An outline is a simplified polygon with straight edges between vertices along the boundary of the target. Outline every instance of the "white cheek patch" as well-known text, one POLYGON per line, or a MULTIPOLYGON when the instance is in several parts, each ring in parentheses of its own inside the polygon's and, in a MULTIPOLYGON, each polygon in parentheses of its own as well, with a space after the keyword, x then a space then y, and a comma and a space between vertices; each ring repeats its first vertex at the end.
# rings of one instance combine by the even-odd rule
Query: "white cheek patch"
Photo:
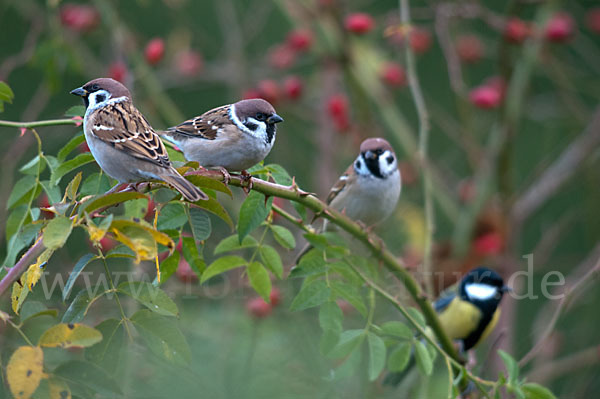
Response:
POLYGON ((266 124, 253 118, 247 118, 246 122, 250 122, 258 126, 254 131, 247 128, 239 119, 236 114, 235 105, 231 105, 229 109, 229 114, 230 118, 239 129, 248 134, 252 136, 257 137, 263 140, 267 137, 266 128, 266 124))
POLYGON ((354 168, 357 174, 365 176, 366 175, 371 175, 371 173, 367 166, 367 165, 362 155, 362 154, 357 157, 357 158, 354 163, 354 168))
POLYGON ((487 284, 473 283, 465 286, 465 290, 467 294, 471 299, 482 300, 486 300, 496 296, 498 292, 498 288, 487 284))
POLYGON ((396 158, 394 154, 388 150, 386 150, 380 155, 378 159, 380 172, 384 176, 388 176, 393 173, 398 169, 397 162, 396 158), (391 163, 387 162, 389 157, 394 157, 391 163))
POLYGON ((112 127, 101 125, 94 125, 93 128, 95 130, 114 130, 114 127, 112 127))

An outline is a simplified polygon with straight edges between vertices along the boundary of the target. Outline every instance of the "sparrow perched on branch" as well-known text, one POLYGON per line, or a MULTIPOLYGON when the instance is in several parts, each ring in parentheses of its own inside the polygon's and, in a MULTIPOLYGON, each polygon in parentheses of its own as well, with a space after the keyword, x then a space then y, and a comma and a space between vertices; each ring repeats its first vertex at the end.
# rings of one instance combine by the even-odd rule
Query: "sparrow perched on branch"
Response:
POLYGON ((154 179, 162 180, 172 186, 191 202, 208 199, 206 194, 179 174, 171 164, 163 143, 143 115, 133 105, 131 95, 128 89, 116 80, 105 78, 100 78, 91 81, 79 88, 72 90, 72 94, 82 97, 87 110, 83 122, 85 138, 92 154, 104 172, 122 183, 131 183, 154 179))
POLYGON ((249 99, 212 109, 199 116, 186 121, 159 134, 182 150, 186 159, 190 161, 195 161, 204 167, 217 167, 232 171, 244 171, 261 161, 268 155, 274 143, 276 135, 276 124, 283 121, 270 103, 262 99, 249 99))
MULTIPOLYGON (((384 138, 370 138, 363 141, 360 147, 360 154, 353 163, 339 179, 332 188, 326 200, 327 204, 336 209, 344 212, 350 219, 362 222, 368 226, 375 225, 390 216, 394 210, 400 196, 401 188, 401 178, 396 156, 390 144, 384 138)), ((327 219, 323 229, 327 229, 327 219)))

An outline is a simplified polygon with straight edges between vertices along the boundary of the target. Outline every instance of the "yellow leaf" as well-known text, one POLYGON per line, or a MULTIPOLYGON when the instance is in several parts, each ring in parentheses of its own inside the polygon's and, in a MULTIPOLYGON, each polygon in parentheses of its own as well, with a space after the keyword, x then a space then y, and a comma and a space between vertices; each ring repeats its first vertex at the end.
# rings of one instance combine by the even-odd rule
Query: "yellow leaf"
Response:
POLYGON ((76 347, 88 347, 94 345, 102 340, 102 335, 98 330, 83 324, 70 324, 62 323, 52 327, 44 332, 38 343, 40 346, 47 347, 59 347, 63 348, 76 347))
POLYGON ((152 234, 140 227, 126 226, 123 229, 111 228, 111 232, 115 235, 115 238, 133 250, 136 255, 136 264, 143 260, 151 260, 157 256, 157 246, 152 234))
POLYGON ((104 230, 93 225, 88 225, 87 228, 89 236, 91 241, 96 243, 100 241, 105 235, 106 234, 106 230, 104 230))
POLYGON ((43 273, 45 265, 53 253, 54 251, 50 249, 46 249, 37 259, 35 263, 28 268, 21 279, 21 281, 25 280, 25 284, 31 292, 32 289, 39 280, 43 273))
POLYGON ((23 301, 20 301, 22 295, 27 296, 29 290, 25 289, 24 291, 23 289, 24 287, 18 282, 14 282, 13 285, 11 294, 11 298, 12 308, 15 314, 19 315, 20 304, 23 301))
POLYGON ((43 372, 43 352, 40 347, 22 346, 17 349, 12 355, 6 368, 7 379, 11 392, 16 399, 29 399, 39 386, 41 379, 46 376, 43 372))
POLYGON ((72 398, 70 390, 68 386, 64 381, 57 379, 53 379, 49 381, 50 399, 70 399, 72 398))

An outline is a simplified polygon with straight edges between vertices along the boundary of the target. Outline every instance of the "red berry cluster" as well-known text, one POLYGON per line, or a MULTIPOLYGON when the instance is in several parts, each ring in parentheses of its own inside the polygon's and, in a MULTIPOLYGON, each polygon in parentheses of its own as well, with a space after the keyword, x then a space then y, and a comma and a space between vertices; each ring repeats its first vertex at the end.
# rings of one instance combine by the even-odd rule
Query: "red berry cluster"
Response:
POLYGON ((260 319, 266 318, 268 316, 272 313, 273 308, 278 306, 281 302, 282 297, 281 292, 277 287, 273 287, 270 294, 269 301, 270 302, 266 302, 262 297, 257 297, 249 299, 246 303, 246 310, 253 318, 260 319))
POLYGON ((313 40, 313 35, 311 31, 306 29, 299 29, 289 32, 284 43, 278 44, 271 49, 268 56, 270 65, 277 69, 288 69, 294 65, 299 55, 302 53, 308 52, 312 46, 313 40))
POLYGON ((349 103, 347 97, 343 94, 335 94, 330 97, 327 101, 327 110, 332 120, 337 131, 342 132, 347 131, 350 127, 350 122, 349 103))
POLYGON ((94 6, 79 4, 66 4, 61 7, 59 14, 62 25, 76 32, 88 32, 94 29, 100 23, 100 15, 94 6))
POLYGON ((472 104, 473 104, 479 108, 486 109, 490 109, 498 107, 501 103, 503 101, 506 89, 506 85, 503 79, 499 77, 493 77, 488 79, 481 85, 473 89, 469 94, 469 98, 472 104))
POLYGON ((155 65, 159 63, 162 59, 164 55, 165 51, 165 44, 163 38, 152 38, 147 44, 144 51, 145 58, 148 64, 155 65))
POLYGON ((344 21, 344 26, 348 31, 357 35, 361 35, 365 34, 369 32, 374 28, 375 24, 374 19, 369 15, 365 13, 352 13, 347 16, 344 21))
POLYGON ((392 26, 388 28, 391 32, 388 36, 388 40, 392 45, 399 46, 403 46, 408 37, 408 44, 414 53, 420 55, 425 53, 432 47, 432 36, 429 30, 423 27, 415 26, 407 28, 392 26))
POLYGON ((303 90, 303 84, 301 79, 298 76, 292 75, 285 78, 281 84, 274 80, 270 79, 266 79, 259 82, 255 88, 248 89, 243 93, 242 98, 246 99, 255 98, 262 98, 274 105, 278 103, 282 100, 296 100, 301 97, 303 90))

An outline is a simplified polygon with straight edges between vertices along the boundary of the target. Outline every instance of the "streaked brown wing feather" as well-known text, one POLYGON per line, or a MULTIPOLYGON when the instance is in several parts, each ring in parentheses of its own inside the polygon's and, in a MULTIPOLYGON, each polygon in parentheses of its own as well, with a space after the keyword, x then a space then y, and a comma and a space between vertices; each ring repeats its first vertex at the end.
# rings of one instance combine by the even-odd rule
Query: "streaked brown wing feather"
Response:
POLYGON ((167 151, 160 139, 143 115, 136 109, 130 101, 124 101, 104 106, 93 113, 90 119, 92 134, 99 139, 112 145, 117 149, 121 150, 139 159, 151 162, 164 167, 169 167, 171 164, 169 160, 167 151))
POLYGON ((229 116, 229 105, 225 105, 208 111, 201 115, 186 121, 174 127, 168 129, 169 132, 174 132, 190 136, 200 137, 209 140, 216 140, 219 129, 225 125, 231 124, 229 116))
POLYGON ((332 187, 326 199, 326 203, 329 204, 342 192, 348 183, 349 179, 353 178, 354 172, 353 165, 350 166, 345 172, 332 187))

